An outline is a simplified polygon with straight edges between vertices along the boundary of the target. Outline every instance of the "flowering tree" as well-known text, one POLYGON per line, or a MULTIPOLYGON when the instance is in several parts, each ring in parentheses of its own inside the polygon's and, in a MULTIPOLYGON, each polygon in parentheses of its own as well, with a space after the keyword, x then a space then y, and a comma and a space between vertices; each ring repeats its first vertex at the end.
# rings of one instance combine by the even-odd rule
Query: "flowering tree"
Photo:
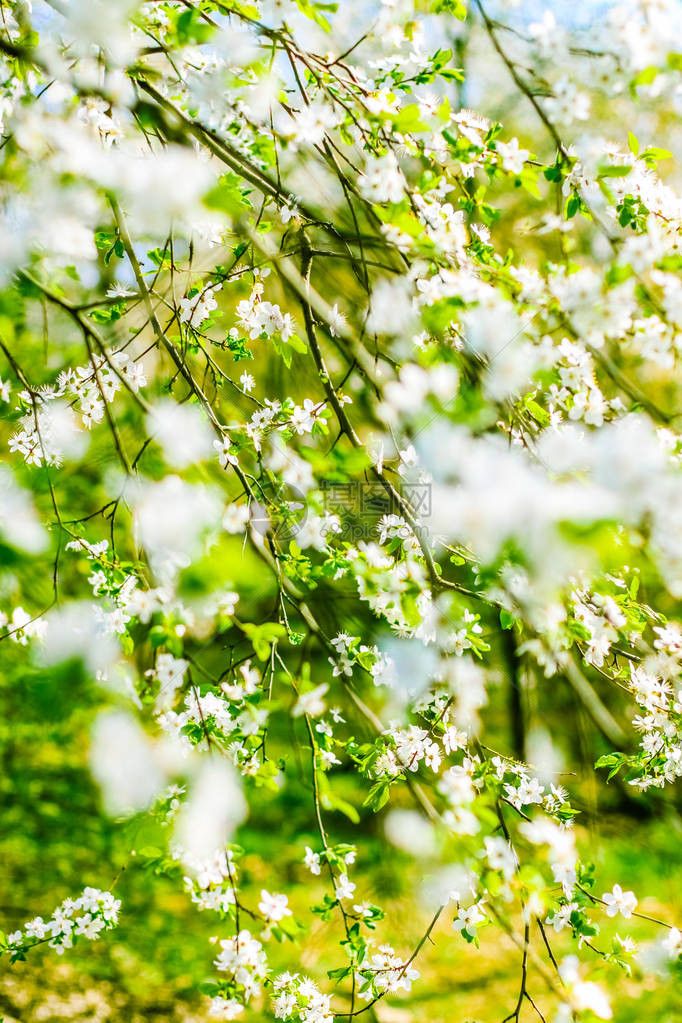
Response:
MULTIPOLYGON (((218 1019, 380 1020, 384 1000, 409 991, 435 937, 462 957, 501 940, 514 945, 519 973, 511 1005, 490 1005, 489 1019, 609 1019, 622 973, 649 971, 660 986, 676 973, 682 942, 672 908, 641 912, 637 876, 600 877, 586 825, 606 798, 626 812, 671 808, 682 767, 682 440, 677 433, 682 345, 681 211, 669 154, 649 133, 682 93, 682 10, 675 0, 638 0, 600 12, 600 41, 544 8, 531 23, 482 0, 387 0, 369 7, 301 0, 33 0, 2 6, 0 330, 5 461, 0 474, 2 665, 16 674, 36 665, 79 690, 90 729, 90 764, 107 815, 157 829, 153 844, 130 833, 130 869, 168 876, 217 922, 207 1012, 218 1019), (378 839, 383 857, 428 879, 417 891, 421 936, 415 944, 387 944, 385 907, 366 867, 378 839), (249 873, 250 824, 294 805, 276 856, 258 885, 249 873), (645 956, 626 931, 639 917, 647 923, 645 956), (523 141, 497 118, 503 104, 523 141), (478 89, 479 111, 462 106, 478 89)), ((3 937, 2 953, 15 962, 44 942, 58 952, 103 936, 127 911, 117 892, 91 888, 3 937)))

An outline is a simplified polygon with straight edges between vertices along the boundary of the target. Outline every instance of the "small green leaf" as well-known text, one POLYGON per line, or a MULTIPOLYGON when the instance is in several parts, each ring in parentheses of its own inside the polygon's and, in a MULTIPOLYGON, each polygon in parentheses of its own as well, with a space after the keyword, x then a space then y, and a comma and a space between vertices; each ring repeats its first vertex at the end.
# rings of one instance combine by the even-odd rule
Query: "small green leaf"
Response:
POLYGON ((156 859, 162 856, 163 852, 158 848, 151 846, 146 846, 138 851, 138 856, 142 857, 146 859, 156 859))
POLYGON ((668 150, 658 147, 649 147, 644 151, 642 153, 642 158, 646 160, 655 162, 672 158, 672 153, 668 150))
POLYGON ((633 86, 648 85, 654 81, 660 72, 659 67, 651 66, 640 71, 633 80, 633 86))
POLYGON ((515 618, 510 612, 501 607, 499 616, 500 618, 500 623, 503 630, 510 630, 514 627, 515 618))
POLYGON ((630 174, 632 167, 628 165, 608 165, 600 168, 599 173, 599 177, 603 178, 614 177, 624 177, 630 174))
POLYGON ((463 0, 434 0, 433 7, 435 13, 442 13, 449 14, 460 20, 465 20, 467 13, 467 9, 463 0))
POLYGON ((572 194, 567 201, 565 215, 565 219, 568 220, 572 219, 578 211, 580 207, 580 199, 576 194, 572 194))
POLYGON ((341 813, 349 819, 353 824, 358 824, 360 820, 358 812, 354 806, 347 801, 336 795, 329 788, 321 797, 321 803, 324 809, 329 810, 335 810, 341 813))

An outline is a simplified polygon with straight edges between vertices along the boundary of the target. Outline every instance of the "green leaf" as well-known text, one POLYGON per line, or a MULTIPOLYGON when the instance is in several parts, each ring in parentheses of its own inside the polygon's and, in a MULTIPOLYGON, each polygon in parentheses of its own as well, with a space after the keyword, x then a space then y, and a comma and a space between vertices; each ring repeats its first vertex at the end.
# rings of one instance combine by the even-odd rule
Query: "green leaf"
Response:
POLYGON ((464 75, 461 70, 453 68, 443 68, 439 70, 439 75, 447 80, 450 80, 460 82, 464 80, 464 75))
POLYGON ((180 14, 176 23, 176 28, 178 39, 181 44, 194 43, 203 43, 208 39, 211 33, 211 28, 209 24, 201 20, 201 11, 197 8, 185 10, 180 14))
POLYGON ((624 177, 631 173, 632 167, 628 165, 607 165, 609 166, 604 166, 599 169, 599 178, 624 177))
POLYGON ((615 752, 603 756, 598 759, 595 764, 595 768, 610 768, 607 778, 607 781, 614 777, 628 761, 628 757, 624 754, 615 752))
POLYGON ((562 172, 560 166, 555 165, 551 167, 546 168, 543 173, 546 180, 557 183, 562 180, 562 172))
POLYGON ((644 151, 642 153, 642 158, 648 161, 657 162, 663 160, 672 158, 672 153, 668 150, 658 147, 649 147, 644 151))
POLYGON ((339 968, 327 971, 327 974, 330 979, 335 979, 339 980, 344 978, 352 973, 352 967, 341 967, 339 968))
POLYGON ((363 802, 363 806, 367 806, 375 812, 378 812, 388 801, 390 793, 390 785, 388 781, 380 781, 373 785, 368 795, 363 802))
POLYGON ((160 248, 161 247, 157 247, 147 252, 147 258, 155 265, 159 267, 163 266, 164 263, 170 263, 170 255, 168 251, 160 248))
POLYGON ((428 126, 422 121, 419 110, 419 107, 415 102, 402 108, 397 115, 390 114, 386 116, 392 121, 395 130, 403 134, 418 132, 428 131, 428 126))
POLYGON ((467 9, 463 0, 434 0, 433 5, 433 9, 435 13, 444 13, 449 14, 460 20, 465 20, 467 13, 467 9))
POLYGON ((349 819, 353 824, 358 824, 361 819, 357 810, 352 804, 333 793, 332 789, 328 789, 321 797, 320 801, 324 809, 329 810, 335 810, 341 813, 349 819))
POLYGON ((242 187, 241 179, 235 173, 228 173, 221 176, 219 183, 204 196, 204 204, 210 208, 219 210, 231 216, 238 216, 242 215, 245 207, 250 208, 251 204, 247 197, 247 193, 242 187))
POLYGON ((530 396, 528 396, 523 403, 525 407, 539 424, 543 426, 549 425, 550 421, 549 413, 530 396))
POLYGON ((138 851, 137 855, 146 859, 157 859, 163 856, 162 850, 153 846, 146 846, 138 851))
POLYGON ((95 231, 95 245, 100 250, 108 250, 113 244, 117 236, 115 232, 95 231))
POLYGON ((287 343, 293 350, 301 354, 307 354, 308 348, 305 341, 297 335, 291 335, 287 343))
POLYGON ((270 340, 275 351, 282 359, 287 369, 291 368, 292 357, 292 353, 287 343, 282 342, 281 340, 274 336, 272 336, 270 340))
POLYGON ((640 85, 647 85, 653 82, 660 72, 659 67, 651 66, 640 71, 633 80, 632 84, 636 87, 640 85))
POLYGON ((503 630, 511 630, 513 627, 515 622, 515 618, 510 612, 503 608, 501 608, 499 614, 501 626, 503 630))
POLYGON ((149 640, 153 648, 157 648, 165 643, 168 637, 167 631, 165 627, 161 625, 155 625, 149 632, 149 640))
POLYGON ((614 263, 609 269, 605 277, 606 282, 609 287, 612 287, 623 282, 631 277, 633 272, 631 267, 629 265, 623 266, 614 263))
POLYGON ((328 33, 332 30, 329 22, 325 16, 320 12, 324 11, 335 12, 338 6, 336 3, 322 3, 318 2, 314 3, 309 0, 295 0, 296 5, 303 14, 311 20, 315 22, 328 33))
POLYGON ((277 925, 278 928, 284 932, 287 936, 292 938, 297 936, 301 928, 298 922, 292 917, 284 917, 277 925))
POLYGON ((572 219, 578 211, 580 207, 580 200, 579 196, 572 194, 566 202, 565 219, 568 220, 572 219))
POLYGON ((541 195, 538 183, 538 173, 536 168, 525 165, 519 177, 522 187, 531 195, 535 198, 541 199, 541 195))
POLYGON ((269 658, 272 644, 277 640, 286 636, 286 629, 283 624, 272 622, 267 622, 260 625, 249 623, 242 624, 242 629, 252 643, 255 654, 260 660, 265 661, 269 658))
POLYGON ((638 141, 634 133, 630 131, 628 134, 628 141, 629 147, 631 152, 636 156, 638 155, 640 146, 638 141))

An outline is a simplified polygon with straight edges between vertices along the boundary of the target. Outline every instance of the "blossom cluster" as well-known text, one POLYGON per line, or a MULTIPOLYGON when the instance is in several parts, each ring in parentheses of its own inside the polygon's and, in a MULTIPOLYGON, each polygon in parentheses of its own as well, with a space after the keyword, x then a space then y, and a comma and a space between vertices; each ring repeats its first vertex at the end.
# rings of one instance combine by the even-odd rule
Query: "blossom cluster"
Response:
POLYGON ((42 943, 48 943, 60 956, 80 938, 90 941, 98 940, 104 932, 117 926, 121 900, 115 898, 110 891, 104 891, 91 887, 86 887, 81 896, 64 900, 55 910, 50 919, 46 920, 39 916, 25 923, 24 928, 10 933, 0 951, 8 953, 13 960, 22 959, 31 948, 42 943))

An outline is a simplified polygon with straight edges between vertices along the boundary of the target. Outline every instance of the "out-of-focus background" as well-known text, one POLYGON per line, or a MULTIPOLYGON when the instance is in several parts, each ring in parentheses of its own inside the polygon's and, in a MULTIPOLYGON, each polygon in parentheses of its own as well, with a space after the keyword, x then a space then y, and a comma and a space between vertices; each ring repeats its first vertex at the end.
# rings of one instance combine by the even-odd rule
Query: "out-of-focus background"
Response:
MULTIPOLYGON (((17 668, 13 650, 0 643, 0 926, 9 933, 37 914, 48 917, 58 902, 89 884, 112 889, 123 901, 120 926, 97 942, 59 956, 44 947, 0 974, 0 1017, 4 1022, 99 1021, 188 1023, 209 1018, 196 992, 197 980, 211 977, 213 952, 210 937, 221 934, 218 918, 193 906, 180 878, 156 875, 153 855, 128 858, 132 830, 137 848, 155 850, 165 837, 142 817, 117 823, 104 816, 87 764, 89 733, 98 696, 76 663, 56 669, 17 668)), ((537 758, 546 750, 585 771, 560 778, 580 812, 578 831, 582 858, 593 861, 606 891, 617 880, 641 893, 640 912, 682 921, 682 830, 675 791, 638 800, 621 782, 596 783, 592 764, 608 747, 567 690, 525 679, 520 721, 510 728, 510 690, 503 671, 482 714, 489 745, 537 758), (654 889, 662 902, 645 896, 654 889)), ((513 1010, 518 990, 519 952, 509 941, 482 931, 480 951, 453 940, 449 919, 443 918, 419 957, 420 982, 411 995, 389 996, 366 1015, 381 1022, 496 1023, 513 1010)), ((322 899, 326 887, 301 864, 304 845, 315 840, 303 765, 300 786, 289 784, 283 797, 262 792, 241 832, 252 852, 242 861, 244 902, 254 905, 275 856, 293 909, 322 899)), ((364 809, 351 773, 334 775, 340 792, 361 815, 364 845, 355 874, 359 898, 372 897, 390 910, 380 937, 402 953, 410 952, 428 925, 423 888, 426 879, 397 848, 389 862, 379 838, 384 819, 364 809)), ((508 73, 477 22, 452 20, 451 44, 468 76, 455 99, 505 124, 505 137, 517 135, 521 145, 539 154, 550 149, 531 108, 510 85, 508 73)), ((569 139, 588 133, 626 146, 628 130, 644 141, 679 151, 681 96, 652 91, 633 106, 626 94, 620 99, 593 93, 590 120, 570 126, 569 139)), ((523 2, 491 5, 491 14, 510 25, 510 46, 549 11, 566 29, 584 29, 597 47, 608 2, 523 2)), ((682 992, 635 972, 620 984, 614 1015, 619 1023, 675 1023, 682 1018, 682 992)), ((235 540, 211 555, 210 571, 227 579, 240 592, 247 620, 258 620, 257 606, 270 607, 273 597, 255 563, 235 540)), ((538 203, 521 190, 511 198, 496 232, 533 262, 546 257, 557 236, 544 234, 538 203)), ((290 966, 297 956, 301 967, 320 979, 338 963, 324 961, 325 929, 340 925, 318 921, 292 954, 291 944, 271 953, 273 966, 290 966)), ((318 612, 351 631, 353 602, 327 609, 324 591, 319 592, 318 612)), ((631 919, 626 930, 643 948, 661 933, 655 924, 631 919)), ((356 841, 357 831, 341 813, 329 813, 334 841, 356 841)), ((302 396, 314 390, 312 371, 296 360, 293 374, 302 396)), ((604 918, 598 945, 606 947, 625 921, 604 918)), ((259 361, 257 376, 277 394, 276 368, 259 361)), ((40 575, 29 582, 39 605, 41 590, 48 597, 52 580, 40 575)), ((565 932, 552 938, 556 955, 569 953, 572 942, 565 932)), ((537 977, 532 982, 550 1019, 553 1002, 537 977)), ((250 1014, 252 1019, 273 1019, 266 1000, 250 1014)), ((285 730, 269 739, 285 752, 292 746, 285 730)), ((9 551, 4 551, 4 588, 13 585, 9 551)), ((593 245, 593 234, 576 229, 574 245, 593 245)), ((87 480, 73 477, 66 486, 87 489, 87 480)), ((343 293, 342 271, 333 285, 343 293)), ((648 389, 655 396, 655 377, 648 389)))
MULTIPOLYGON (((89 715, 77 667, 19 677, 7 673, 0 653, 0 738, 5 754, 0 782, 2 809, 0 914, 7 931, 38 914, 48 916, 58 902, 89 884, 113 890, 123 903, 119 926, 97 942, 76 946, 61 958, 48 948, 35 948, 27 962, 4 968, 0 978, 0 1015, 5 1023, 49 1021, 152 1023, 209 1020, 196 991, 197 980, 212 977, 212 936, 224 936, 214 914, 198 912, 183 889, 179 870, 176 878, 155 876, 153 861, 128 857, 130 831, 137 829, 136 846, 143 851, 161 843, 158 827, 137 819, 116 825, 104 817, 86 763, 89 715)), ((582 812, 578 843, 608 889, 617 878, 633 885, 638 892, 656 891, 660 900, 643 897, 638 908, 643 914, 682 917, 682 826, 675 806, 661 801, 647 820, 642 806, 622 804, 618 792, 591 792, 588 770, 584 778, 564 778, 582 812)), ((410 995, 389 996, 367 1016, 386 1023, 409 1021, 496 1023, 513 1009, 518 989, 520 952, 496 930, 482 931, 480 951, 457 941, 445 915, 418 959, 421 978, 410 995)), ((264 797, 241 831, 252 853, 243 860, 243 901, 253 907, 277 857, 278 874, 295 912, 324 897, 326 879, 309 876, 302 863, 303 846, 315 843, 308 788, 288 785, 286 799, 264 797)), ((381 938, 403 952, 413 948, 428 926, 424 877, 397 848, 387 861, 385 842, 378 839, 383 820, 357 806, 364 819, 363 849, 354 875, 359 899, 373 898, 389 910, 380 930, 381 938)), ((674 1023, 682 1017, 682 991, 635 974, 621 983, 613 1013, 619 1023, 674 1023)), ((301 968, 324 981, 325 971, 339 964, 323 957, 335 944, 325 932, 340 927, 337 918, 328 923, 317 921, 295 949, 290 943, 268 951, 274 966, 301 968)), ((615 933, 628 933, 641 945, 660 937, 660 928, 641 920, 610 920, 602 915, 598 947, 608 947, 615 933)), ((538 716, 554 731, 559 749, 570 730, 563 701, 538 700, 538 716)), ((507 747, 505 689, 500 685, 486 714, 494 729, 498 717, 500 744, 507 747)), ((339 813, 326 815, 334 841, 357 841, 358 830, 339 813)), ((600 745, 586 721, 569 723, 577 728, 587 762, 600 745)), ((546 1015, 554 1001, 530 967, 532 988, 546 1015)), ((359 793, 350 775, 336 778, 337 790, 356 806, 359 793)), ((571 938, 550 932, 556 956, 571 952, 571 938)), ((254 1020, 273 1020, 267 1001, 251 1011, 254 1020)), ((288 736, 275 737, 284 751, 288 736)))

